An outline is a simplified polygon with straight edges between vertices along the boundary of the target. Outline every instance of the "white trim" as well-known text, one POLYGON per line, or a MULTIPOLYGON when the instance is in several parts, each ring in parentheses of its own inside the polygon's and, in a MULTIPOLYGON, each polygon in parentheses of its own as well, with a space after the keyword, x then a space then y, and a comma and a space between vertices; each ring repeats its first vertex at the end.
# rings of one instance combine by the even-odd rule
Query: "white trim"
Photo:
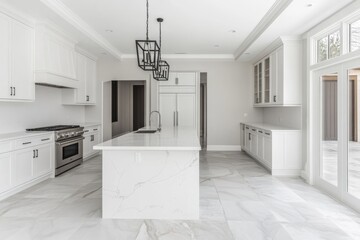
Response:
POLYGON ((301 174, 301 170, 287 169, 272 169, 271 172, 273 176, 300 176, 301 174))
POLYGON ((64 4, 58 0, 41 0, 44 4, 73 26, 92 40, 107 51, 117 59, 121 60, 122 53, 102 36, 98 33, 89 25, 83 20, 64 4))
POLYGON ((305 170, 301 170, 300 175, 300 176, 305 182, 309 183, 309 180, 307 172, 305 170))
POLYGON ((207 151, 241 151, 241 146, 239 145, 208 145, 207 147, 207 151))
POLYGON ((269 10, 252 31, 242 43, 237 50, 236 50, 234 55, 236 60, 238 60, 241 55, 257 40, 259 36, 264 33, 266 29, 270 26, 293 1, 294 0, 277 0, 272 6, 269 10))
MULTIPOLYGON (((234 55, 232 54, 163 54, 162 57, 162 59, 169 60, 175 60, 180 59, 189 60, 187 59, 196 60, 225 60, 234 61, 234 55)), ((137 58, 136 54, 123 54, 121 58, 123 60, 130 60, 137 59, 137 58)))

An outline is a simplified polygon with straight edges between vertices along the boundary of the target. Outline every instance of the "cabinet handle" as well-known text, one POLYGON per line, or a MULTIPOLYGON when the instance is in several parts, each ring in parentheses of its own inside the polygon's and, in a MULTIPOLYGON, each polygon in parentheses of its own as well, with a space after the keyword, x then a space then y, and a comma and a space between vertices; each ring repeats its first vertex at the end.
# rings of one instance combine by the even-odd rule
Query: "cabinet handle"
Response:
POLYGON ((16 96, 16 87, 13 87, 14 91, 13 97, 14 96, 16 96))
POLYGON ((177 76, 175 79, 175 83, 178 84, 179 82, 179 80, 177 76))
POLYGON ((21 143, 24 145, 31 144, 33 142, 23 142, 25 143, 21 143))
POLYGON ((258 131, 261 133, 263 133, 263 131, 258 131))
POLYGON ((86 133, 90 131, 88 130, 83 131, 86 133))
POLYGON ((246 129, 249 129, 249 127, 246 127, 246 129))
POLYGON ((91 142, 94 141, 94 135, 91 135, 91 142))
POLYGON ((13 89, 12 91, 13 87, 10 87, 10 96, 13 96, 13 89))
POLYGON ((270 133, 265 133, 266 135, 270 135, 270 133))
POLYGON ((176 113, 174 110, 173 115, 173 125, 176 126, 176 113))
POLYGON ((38 154, 38 149, 36 149, 36 157, 37 159, 39 155, 38 154))
POLYGON ((93 129, 93 131, 97 131, 99 129, 93 129))
POLYGON ((251 142, 251 133, 249 133, 249 139, 251 142))
POLYGON ((275 94, 273 98, 274 102, 278 101, 277 100, 277 98, 275 94))
POLYGON ((252 129, 252 131, 256 131, 256 129, 252 129))
POLYGON ((41 141, 47 141, 51 139, 49 138, 45 138, 47 139, 41 139, 41 141))
POLYGON ((36 156, 36 153, 34 149, 33 151, 33 158, 37 157, 36 156))
POLYGON ((176 111, 176 126, 178 126, 178 111, 176 111))

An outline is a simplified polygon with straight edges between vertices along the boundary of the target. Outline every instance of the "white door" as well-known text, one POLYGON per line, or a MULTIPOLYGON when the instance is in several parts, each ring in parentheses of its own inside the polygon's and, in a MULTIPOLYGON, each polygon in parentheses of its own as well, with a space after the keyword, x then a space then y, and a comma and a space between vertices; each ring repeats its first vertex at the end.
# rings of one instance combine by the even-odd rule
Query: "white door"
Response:
POLYGON ((192 72, 191 73, 179 72, 177 75, 178 80, 177 81, 177 85, 188 86, 194 86, 196 83, 196 73, 192 72))
POLYGON ((189 127, 196 128, 196 98, 195 94, 177 94, 177 109, 176 118, 177 126, 182 127, 189 127))
POLYGON ((176 94, 159 94, 159 111, 161 114, 162 126, 167 127, 173 127, 175 126, 176 114, 176 94))
POLYGON ((87 99, 87 103, 95 103, 96 101, 96 93, 95 89, 96 79, 96 61, 95 61, 91 59, 87 58, 86 73, 86 87, 87 99))
POLYGON ((250 151, 250 141, 251 135, 250 131, 251 131, 250 127, 245 125, 245 144, 244 142, 245 148, 246 150, 250 151))
POLYGON ((35 154, 35 158, 33 158, 33 176, 36 177, 37 177, 50 172, 51 170, 51 162, 52 158, 51 157, 51 146, 49 145, 43 145, 35 148, 36 153, 35 154))
POLYGON ((263 130, 259 130, 260 132, 258 134, 258 151, 257 155, 260 160, 264 160, 264 142, 265 138, 264 140, 263 130))
POLYGON ((86 103, 86 57, 78 53, 76 55, 76 65, 77 63, 76 70, 76 78, 78 82, 78 86, 79 86, 76 93, 77 97, 77 102, 80 103, 86 103))
POLYGON ((9 54, 10 54, 9 50, 10 48, 9 43, 10 33, 9 35, 10 29, 10 23, 9 18, 1 14, 0 15, 0 98, 10 98, 11 92, 10 77, 10 73, 9 54))
POLYGON ((32 178, 32 160, 35 156, 35 154, 36 154, 34 149, 25 149, 14 152, 12 156, 11 175, 12 181, 12 185, 18 185, 26 182, 32 178))
POLYGON ((258 137, 256 133, 257 132, 255 132, 251 130, 250 137, 251 135, 250 140, 250 153, 254 155, 255 156, 259 155, 258 154, 258 137))
POLYGON ((34 38, 34 34, 33 29, 30 28, 21 23, 12 20, 11 29, 11 77, 12 85, 15 89, 14 90, 14 99, 21 99, 30 100, 34 98, 34 52, 33 54, 34 44, 33 40, 34 38))
POLYGON ((0 154, 0 192, 2 192, 10 188, 11 186, 11 155, 7 153, 8 154, 0 154))

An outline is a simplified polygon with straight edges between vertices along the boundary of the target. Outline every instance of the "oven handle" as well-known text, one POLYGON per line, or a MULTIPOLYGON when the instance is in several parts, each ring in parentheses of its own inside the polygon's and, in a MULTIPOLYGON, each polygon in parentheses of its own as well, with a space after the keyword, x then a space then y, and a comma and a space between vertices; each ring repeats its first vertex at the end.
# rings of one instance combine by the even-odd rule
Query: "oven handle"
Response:
POLYGON ((56 145, 63 145, 75 142, 78 142, 80 140, 86 139, 83 137, 82 138, 78 138, 74 139, 71 141, 60 142, 56 142, 56 145))

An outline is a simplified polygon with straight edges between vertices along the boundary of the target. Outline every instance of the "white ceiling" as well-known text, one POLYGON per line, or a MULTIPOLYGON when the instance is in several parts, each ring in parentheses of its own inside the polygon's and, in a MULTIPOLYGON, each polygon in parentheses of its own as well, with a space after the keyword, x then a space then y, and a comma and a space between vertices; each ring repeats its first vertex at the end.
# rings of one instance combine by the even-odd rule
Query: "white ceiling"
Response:
MULTIPOLYGON (((165 19, 163 25, 163 54, 185 53, 190 54, 227 54, 232 55, 249 35, 274 4, 285 0, 149 0, 150 8, 150 38, 158 40, 158 25, 155 18, 161 17, 165 19)), ((146 15, 145 0, 15 0, 0 0, 3 3, 38 21, 54 22, 60 29, 68 33, 74 38, 78 40, 80 45, 95 54, 101 57, 103 52, 109 52, 112 56, 115 51, 107 51, 113 49, 125 54, 135 54, 135 39, 145 39, 145 25, 146 15), (43 3, 62 5, 70 11, 65 11, 68 16, 78 17, 99 36, 95 39, 88 31, 82 31, 62 15, 63 9, 59 10, 49 7, 43 3)), ((244 54, 239 58, 244 61, 251 60, 264 48, 280 36, 287 35, 302 34, 335 12, 354 0, 294 0, 276 19, 250 46, 245 52, 251 54, 244 54), (306 7, 311 3, 313 7, 306 7)))

